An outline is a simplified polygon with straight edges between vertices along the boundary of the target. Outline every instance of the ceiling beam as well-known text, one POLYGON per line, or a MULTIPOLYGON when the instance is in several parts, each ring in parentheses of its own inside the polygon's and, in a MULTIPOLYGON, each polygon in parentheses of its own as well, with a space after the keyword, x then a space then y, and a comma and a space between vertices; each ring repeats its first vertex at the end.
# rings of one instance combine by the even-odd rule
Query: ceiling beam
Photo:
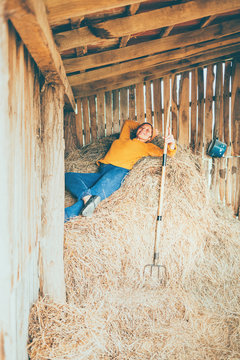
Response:
POLYGON ((55 39, 59 47, 59 51, 62 51, 79 46, 84 46, 87 44, 93 44, 99 42, 100 39, 112 39, 156 29, 167 27, 193 20, 236 10, 239 10, 239 0, 230 0, 226 1, 212 0, 193 0, 188 2, 165 7, 160 9, 141 13, 134 15, 107 21, 95 24, 91 23, 90 28, 83 28, 62 33, 56 34, 55 39), (75 45, 78 41, 79 45, 75 45))
POLYGON ((180 61, 160 65, 149 69, 144 71, 136 71, 112 78, 108 78, 103 80, 99 80, 94 82, 81 85, 82 86, 73 87, 73 91, 76 98, 88 96, 96 94, 100 91, 108 91, 125 87, 149 80, 153 80, 161 77, 170 73, 180 73, 180 72, 190 70, 194 67, 198 66, 202 66, 224 60, 225 59, 229 59, 236 55, 239 56, 240 52, 239 45, 233 45, 220 50, 213 50, 203 54, 188 58, 183 59, 180 61))
POLYGON ((93 0, 89 1, 77 0, 66 1, 58 0, 44 0, 47 10, 48 14, 48 18, 50 25, 56 24, 64 20, 76 17, 98 12, 125 6, 133 4, 137 4, 147 0, 144 0, 93 0))
POLYGON ((238 20, 227 21, 221 24, 209 26, 208 28, 201 29, 181 34, 169 36, 169 37, 129 46, 126 48, 112 50, 85 56, 81 58, 66 59, 63 62, 67 73, 89 69, 109 65, 118 62, 122 62, 150 55, 156 53, 162 52, 179 48, 179 43, 183 47, 215 39, 219 39, 225 36, 240 32, 240 21, 238 20))
POLYGON ((42 0, 8 0, 6 3, 5 12, 5 16, 10 19, 28 50, 40 69, 47 82, 52 82, 63 85, 67 100, 73 109, 75 109, 75 100, 65 72, 64 66, 60 55, 57 50, 47 18, 45 6, 42 0))
POLYGON ((192 45, 187 47, 182 47, 179 49, 165 52, 143 58, 109 66, 99 69, 90 71, 80 74, 69 76, 69 82, 71 86, 75 86, 80 85, 102 79, 116 76, 124 74, 129 72, 129 68, 131 71, 146 70, 150 67, 165 63, 183 59, 183 58, 191 56, 211 50, 234 44, 238 44, 240 50, 240 34, 235 34, 235 35, 225 38, 218 40, 209 41, 205 43, 192 45))

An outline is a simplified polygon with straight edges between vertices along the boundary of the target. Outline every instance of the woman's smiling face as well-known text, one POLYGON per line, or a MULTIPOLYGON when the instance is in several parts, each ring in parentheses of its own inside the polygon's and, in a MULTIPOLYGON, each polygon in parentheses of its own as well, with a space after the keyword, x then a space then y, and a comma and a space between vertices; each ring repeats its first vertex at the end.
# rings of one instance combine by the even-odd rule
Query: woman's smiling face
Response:
POLYGON ((150 141, 152 137, 153 130, 151 125, 149 124, 142 124, 138 129, 136 134, 136 138, 141 141, 144 142, 150 141))

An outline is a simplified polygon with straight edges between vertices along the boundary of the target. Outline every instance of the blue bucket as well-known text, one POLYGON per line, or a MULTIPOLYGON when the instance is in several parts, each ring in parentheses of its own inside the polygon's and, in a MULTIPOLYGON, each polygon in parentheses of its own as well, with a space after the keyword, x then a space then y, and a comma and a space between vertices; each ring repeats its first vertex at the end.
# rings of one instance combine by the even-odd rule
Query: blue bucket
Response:
POLYGON ((212 157, 219 157, 219 158, 223 156, 226 150, 227 146, 228 145, 220 141, 216 138, 214 139, 213 139, 209 145, 208 149, 207 150, 207 154, 212 157))

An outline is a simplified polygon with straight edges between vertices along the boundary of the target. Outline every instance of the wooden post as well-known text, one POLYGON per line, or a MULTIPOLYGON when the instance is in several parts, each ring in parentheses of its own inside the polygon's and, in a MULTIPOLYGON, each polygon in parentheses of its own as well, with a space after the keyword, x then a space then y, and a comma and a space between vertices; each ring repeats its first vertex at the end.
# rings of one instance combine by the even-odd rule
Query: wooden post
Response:
POLYGON ((11 261, 11 243, 10 220, 11 216, 10 212, 8 195, 10 194, 10 187, 9 170, 10 158, 9 154, 10 144, 10 126, 8 104, 8 83, 9 79, 8 62, 8 26, 3 14, 3 9, 4 1, 0 3, 0 31, 1 35, 0 40, 0 74, 1 79, 0 84, 0 94, 1 98, 0 105, 0 110, 2 118, 0 122, 0 151, 2 155, 0 163, 0 196, 1 200, 0 213, 0 227, 1 231, 0 242, 1 249, 0 254, 0 282, 1 286, 0 297, 0 360, 9 360, 14 358, 15 348, 12 335, 15 329, 12 329, 11 314, 11 270, 12 266, 11 261))
POLYGON ((65 289, 64 274, 63 251, 64 229, 64 151, 63 128, 63 108, 64 102, 63 98, 64 94, 63 87, 49 84, 46 87, 42 95, 42 190, 42 223, 40 247, 40 261, 42 268, 40 275, 40 290, 45 295, 49 295, 54 301, 64 301, 66 296, 65 289))

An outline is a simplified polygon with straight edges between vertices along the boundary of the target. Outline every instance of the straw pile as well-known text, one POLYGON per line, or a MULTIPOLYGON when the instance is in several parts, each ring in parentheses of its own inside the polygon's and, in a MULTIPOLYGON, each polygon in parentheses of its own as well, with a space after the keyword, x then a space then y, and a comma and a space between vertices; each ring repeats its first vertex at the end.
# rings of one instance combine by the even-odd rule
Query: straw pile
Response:
MULTIPOLYGON (((164 200, 163 229, 161 240, 161 263, 167 267, 167 286, 163 287, 152 277, 143 277, 143 267, 152 261, 154 234, 160 182, 161 162, 158 158, 147 158, 140 160, 129 174, 121 188, 109 198, 101 202, 91 219, 78 217, 65 224, 65 272, 67 291, 67 304, 56 304, 46 298, 40 299, 33 307, 30 315, 29 338, 29 355, 32 360, 43 359, 96 359, 167 360, 240 359, 239 317, 240 313, 239 290, 240 262, 240 224, 227 210, 213 200, 208 190, 198 157, 193 155, 187 150, 179 149, 174 158, 168 158, 167 165, 164 200)), ((113 136, 69 154, 66 160, 66 171, 92 172, 96 170, 95 161, 105 153, 111 144, 113 136)), ((66 207, 75 201, 67 194, 66 199, 66 207)))

